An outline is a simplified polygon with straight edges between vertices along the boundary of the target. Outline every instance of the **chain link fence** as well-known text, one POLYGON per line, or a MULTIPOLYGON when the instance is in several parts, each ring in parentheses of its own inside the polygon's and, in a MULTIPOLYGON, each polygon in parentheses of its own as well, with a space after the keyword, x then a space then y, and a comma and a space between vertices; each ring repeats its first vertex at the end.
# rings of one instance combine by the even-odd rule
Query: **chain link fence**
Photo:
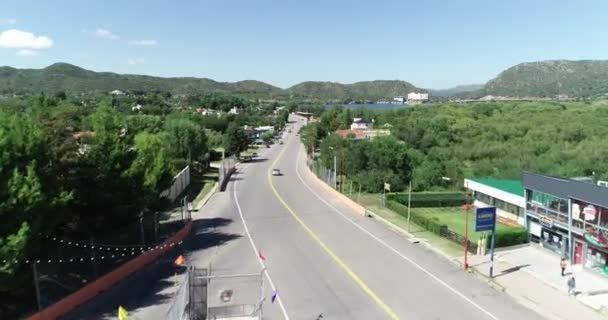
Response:
POLYGON ((262 305, 264 301, 264 292, 265 288, 262 272, 254 274, 213 274, 209 272, 210 268, 204 269, 190 267, 187 273, 183 275, 183 279, 164 317, 169 320, 195 320, 212 319, 216 320, 236 318, 241 319, 262 320, 262 305))

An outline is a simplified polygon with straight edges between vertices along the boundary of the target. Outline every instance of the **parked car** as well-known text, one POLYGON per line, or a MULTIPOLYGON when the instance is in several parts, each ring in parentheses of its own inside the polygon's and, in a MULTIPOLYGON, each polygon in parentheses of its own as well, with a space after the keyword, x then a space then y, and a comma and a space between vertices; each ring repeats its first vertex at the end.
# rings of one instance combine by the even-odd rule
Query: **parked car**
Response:
POLYGON ((243 156, 242 158, 242 162, 250 162, 252 159, 252 157, 247 155, 248 156, 243 156))
POLYGON ((252 157, 258 157, 258 154, 255 152, 253 152, 252 155, 252 157))
POLYGON ((275 169, 272 170, 272 175, 275 176, 279 176, 281 175, 280 170, 275 168, 275 169))
POLYGON ((279 144, 281 144, 282 146, 283 142, 282 139, 281 141, 280 139, 279 144))

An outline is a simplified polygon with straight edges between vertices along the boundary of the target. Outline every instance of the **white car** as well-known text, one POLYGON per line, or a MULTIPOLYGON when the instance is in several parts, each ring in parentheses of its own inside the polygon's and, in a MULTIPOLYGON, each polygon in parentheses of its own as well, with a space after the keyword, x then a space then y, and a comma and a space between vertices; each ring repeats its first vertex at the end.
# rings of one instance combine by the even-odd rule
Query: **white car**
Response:
POLYGON ((272 175, 275 176, 280 176, 281 174, 279 169, 273 169, 272 171, 272 175))

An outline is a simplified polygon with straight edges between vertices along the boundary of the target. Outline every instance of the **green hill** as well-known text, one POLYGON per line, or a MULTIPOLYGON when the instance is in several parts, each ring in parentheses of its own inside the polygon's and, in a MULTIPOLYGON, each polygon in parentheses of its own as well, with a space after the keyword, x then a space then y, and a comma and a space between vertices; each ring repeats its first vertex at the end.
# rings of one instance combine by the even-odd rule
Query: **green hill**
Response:
POLYGON ((519 64, 504 71, 485 85, 481 93, 485 95, 494 95, 518 97, 553 97, 557 95, 567 95, 571 97, 590 97, 608 93, 608 60, 583 60, 579 61, 553 60, 519 64))
POLYGON ((125 75, 107 72, 96 72, 88 70, 66 63, 57 63, 42 69, 17 69, 9 67, 0 67, 0 92, 53 92, 61 90, 72 92, 100 91, 125 90, 143 90, 150 91, 154 90, 169 91, 175 93, 198 93, 219 92, 283 94, 282 89, 259 81, 249 80, 232 83, 218 82, 210 79, 186 77, 174 78, 167 78, 139 75, 125 75))
POLYGON ((471 84, 469 85, 461 85, 446 89, 431 89, 430 92, 433 96, 444 97, 449 97, 476 93, 485 86, 482 84, 471 84))
POLYGON ((289 93, 296 96, 313 97, 324 99, 372 99, 391 98, 397 96, 403 96, 413 91, 427 91, 417 88, 408 82, 396 80, 378 80, 372 81, 357 82, 352 84, 343 84, 331 82, 304 82, 293 86, 287 89, 289 93))

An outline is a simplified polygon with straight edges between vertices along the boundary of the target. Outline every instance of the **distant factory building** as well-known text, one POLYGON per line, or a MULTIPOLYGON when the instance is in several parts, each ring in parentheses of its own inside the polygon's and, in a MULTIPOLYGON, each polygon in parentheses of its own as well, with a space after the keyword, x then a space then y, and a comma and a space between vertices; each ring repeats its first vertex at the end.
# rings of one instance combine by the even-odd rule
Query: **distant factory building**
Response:
POLYGON ((412 92, 408 94, 407 99, 407 103, 410 104, 418 104, 428 102, 429 98, 429 94, 427 93, 420 93, 412 92))

